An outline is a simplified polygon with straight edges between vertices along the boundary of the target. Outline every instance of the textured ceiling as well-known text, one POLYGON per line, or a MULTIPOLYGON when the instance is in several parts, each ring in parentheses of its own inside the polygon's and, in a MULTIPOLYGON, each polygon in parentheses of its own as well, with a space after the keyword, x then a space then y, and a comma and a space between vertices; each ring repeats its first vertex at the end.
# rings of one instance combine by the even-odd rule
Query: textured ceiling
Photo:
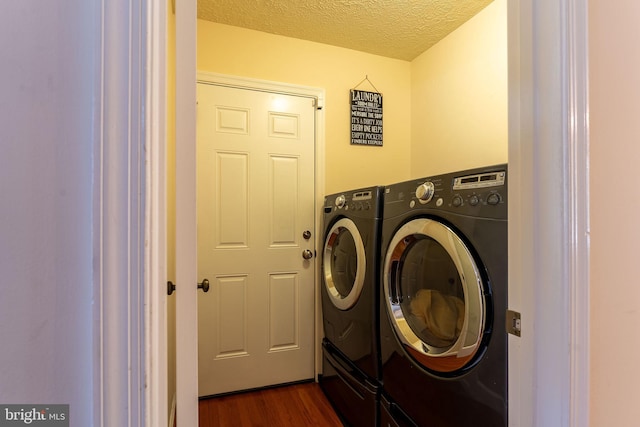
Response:
POLYGON ((224 24, 342 47, 402 60, 412 60, 464 23, 489 4, 493 0, 198 0, 198 18, 224 24))

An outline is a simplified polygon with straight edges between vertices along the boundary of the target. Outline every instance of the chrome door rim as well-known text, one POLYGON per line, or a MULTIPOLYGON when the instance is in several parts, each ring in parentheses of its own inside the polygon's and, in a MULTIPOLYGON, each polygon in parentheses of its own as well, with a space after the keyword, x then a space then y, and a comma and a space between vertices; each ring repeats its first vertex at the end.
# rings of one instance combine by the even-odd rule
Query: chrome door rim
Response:
MULTIPOLYGON (((386 306, 397 336, 412 355, 417 356, 421 362, 425 362, 432 369, 439 370, 437 358, 448 358, 459 359, 459 363, 448 364, 446 368, 442 367, 442 371, 450 371, 462 368, 470 361, 479 349, 482 340, 485 323, 486 311, 483 290, 483 281, 478 267, 471 253, 466 245, 452 229, 437 221, 427 218, 417 218, 403 225, 394 235, 390 243, 385 257, 383 273, 383 283, 386 306), (441 244, 451 258, 459 274, 464 294, 465 309, 463 326, 457 340, 451 346, 444 348, 434 347, 422 341, 407 324, 399 300, 393 300, 390 290, 395 284, 390 283, 392 263, 400 260, 400 253, 397 250, 404 240, 415 235, 426 236, 441 244)), ((394 267, 399 269, 399 264, 395 263, 394 267)))
POLYGON ((325 287, 330 298, 335 307, 342 310, 346 310, 352 307, 357 301, 363 289, 366 267, 366 261, 364 244, 356 225, 350 218, 341 218, 332 227, 327 235, 323 252, 323 270, 325 287), (356 273, 353 286, 349 294, 343 297, 337 290, 333 279, 330 262, 333 251, 333 245, 335 238, 345 230, 351 234, 354 240, 356 252, 356 273))

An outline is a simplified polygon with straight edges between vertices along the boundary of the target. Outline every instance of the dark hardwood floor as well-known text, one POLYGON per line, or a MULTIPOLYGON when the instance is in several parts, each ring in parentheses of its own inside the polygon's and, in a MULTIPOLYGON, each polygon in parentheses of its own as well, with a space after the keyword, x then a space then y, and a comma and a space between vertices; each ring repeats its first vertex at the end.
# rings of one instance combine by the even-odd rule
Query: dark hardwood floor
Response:
POLYGON ((199 402, 199 427, 286 427, 290 426, 301 427, 343 427, 341 422, 317 383, 310 382, 255 391, 205 399, 199 402))

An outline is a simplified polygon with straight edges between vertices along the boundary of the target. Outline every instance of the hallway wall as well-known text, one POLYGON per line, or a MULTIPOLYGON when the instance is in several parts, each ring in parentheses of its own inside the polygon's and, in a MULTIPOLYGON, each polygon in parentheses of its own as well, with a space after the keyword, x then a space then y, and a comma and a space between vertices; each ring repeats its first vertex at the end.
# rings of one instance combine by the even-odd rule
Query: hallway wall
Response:
POLYGON ((100 378, 93 378, 101 351, 96 348, 94 306, 97 291, 94 287, 94 230, 94 184, 94 155, 101 98, 99 91, 99 5, 97 1, 71 0, 62 10, 59 3, 34 0, 4 3, 0 21, 0 51, 4 60, 0 72, 0 143, 2 147, 0 159, 0 267, 2 286, 0 301, 0 322, 2 349, 0 353, 0 404, 69 404, 73 425, 93 425, 96 396, 94 392, 100 388, 100 378))
POLYGON ((596 0, 589 0, 590 169, 590 213, 591 217, 590 292, 590 425, 595 426, 610 426, 629 427, 636 426, 640 417, 640 405, 636 404, 637 388, 640 383, 640 368, 638 364, 640 342, 636 324, 640 324, 640 288, 635 270, 640 252, 640 228, 638 220, 640 209, 640 191, 637 174, 640 145, 640 47, 637 42, 640 37, 640 3, 634 0, 622 0, 606 4, 596 0))

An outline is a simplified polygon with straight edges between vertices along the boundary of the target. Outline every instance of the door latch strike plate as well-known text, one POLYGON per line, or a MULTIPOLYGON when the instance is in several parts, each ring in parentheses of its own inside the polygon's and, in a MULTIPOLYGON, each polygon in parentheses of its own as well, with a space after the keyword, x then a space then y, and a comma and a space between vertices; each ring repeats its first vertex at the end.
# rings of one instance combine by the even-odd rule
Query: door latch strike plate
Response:
POLYGON ((506 328, 507 332, 518 337, 522 336, 521 335, 521 313, 510 310, 507 310, 506 317, 506 328))

